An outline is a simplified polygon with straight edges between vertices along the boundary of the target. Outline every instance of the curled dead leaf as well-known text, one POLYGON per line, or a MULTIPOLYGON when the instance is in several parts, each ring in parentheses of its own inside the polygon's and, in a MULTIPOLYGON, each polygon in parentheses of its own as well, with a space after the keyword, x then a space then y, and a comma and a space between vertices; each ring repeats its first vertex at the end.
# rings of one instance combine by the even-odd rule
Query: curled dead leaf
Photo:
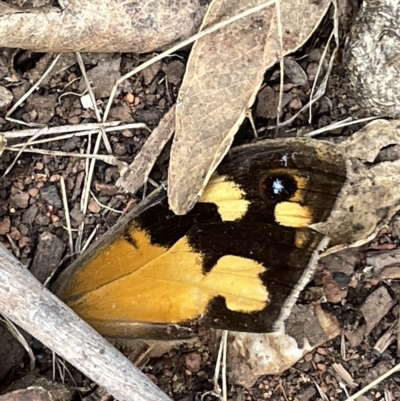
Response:
POLYGON ((293 365, 306 354, 327 341, 334 338, 340 334, 340 326, 336 318, 323 311, 320 305, 298 308, 292 313, 287 322, 288 333, 248 333, 230 332, 228 339, 228 353, 229 379, 234 383, 248 388, 252 387, 260 376, 274 374, 280 374, 293 365))
POLYGON ((359 246, 371 240, 379 231, 381 227, 389 221, 400 208, 400 200, 398 189, 400 182, 400 160, 381 162, 371 164, 377 157, 381 149, 400 142, 400 131, 397 121, 388 122, 380 120, 369 124, 347 140, 337 146, 343 153, 347 160, 347 180, 341 191, 334 209, 326 222, 312 225, 312 228, 332 238, 330 246, 334 247, 329 252, 337 251, 344 244, 359 246))
MULTIPOLYGON (((171 160, 169 170, 169 205, 176 214, 185 214, 194 204, 202 192, 210 177, 230 147, 234 136, 243 120, 248 108, 252 106, 263 79, 265 70, 275 64, 281 51, 274 5, 226 26, 196 42, 190 55, 185 76, 180 90, 176 110, 176 130, 171 152, 171 160)), ((326 0, 311 3, 307 0, 281 0, 281 20, 283 35, 282 51, 285 55, 298 49, 310 36, 325 14, 330 3, 326 0)), ((224 18, 228 18, 252 7, 263 4, 265 0, 215 0, 210 4, 202 26, 210 26, 224 18)))

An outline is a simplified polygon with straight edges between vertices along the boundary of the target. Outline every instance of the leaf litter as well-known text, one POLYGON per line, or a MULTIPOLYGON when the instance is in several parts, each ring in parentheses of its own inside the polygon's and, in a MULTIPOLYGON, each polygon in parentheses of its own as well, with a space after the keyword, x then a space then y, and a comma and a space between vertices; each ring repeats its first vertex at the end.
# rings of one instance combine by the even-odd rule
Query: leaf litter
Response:
MULTIPOLYGON (((276 59, 279 59, 279 54, 278 54, 278 56, 275 55, 276 59)), ((278 52, 279 53, 279 52, 278 52)))

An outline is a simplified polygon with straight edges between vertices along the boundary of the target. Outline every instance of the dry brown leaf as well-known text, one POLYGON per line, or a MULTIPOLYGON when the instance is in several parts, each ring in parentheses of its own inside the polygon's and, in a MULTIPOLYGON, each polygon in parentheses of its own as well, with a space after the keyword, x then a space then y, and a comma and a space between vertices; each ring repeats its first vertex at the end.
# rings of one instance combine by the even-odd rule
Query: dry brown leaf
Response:
POLYGON ((365 337, 370 334, 372 330, 376 327, 382 318, 386 315, 396 302, 391 296, 386 288, 382 286, 369 295, 360 308, 360 311, 365 320, 365 323, 345 333, 347 338, 350 342, 352 347, 359 346, 365 337))
POLYGON ((0 401, 53 401, 53 397, 52 397, 50 392, 43 388, 38 386, 34 386, 29 388, 17 390, 10 392, 0 396, 0 401))
POLYGON ((335 317, 322 310, 321 305, 312 306, 300 307, 296 306, 287 323, 287 333, 280 332, 270 333, 251 333, 229 332, 228 343, 228 355, 227 362, 230 382, 249 388, 253 386, 260 376, 281 374, 308 353, 325 342, 338 336, 341 331, 339 323, 335 317))
MULTIPOLYGON (((252 105, 261 84, 265 70, 277 61, 280 53, 277 25, 274 6, 237 21, 201 39, 194 45, 188 62, 187 69, 180 91, 176 111, 176 130, 174 142, 171 151, 171 160, 169 170, 169 205, 176 214, 184 214, 192 207, 204 188, 212 173, 228 150, 248 108, 252 105)), ((282 0, 280 4, 283 35, 283 55, 297 50, 310 36, 325 14, 330 3, 329 0, 314 2, 306 0, 282 0)), ((209 26, 225 18, 231 17, 251 7, 262 4, 265 0, 214 0, 207 11, 203 25, 209 26)))
POLYGON ((370 165, 382 148, 400 142, 400 129, 396 120, 389 122, 381 120, 368 125, 338 146, 348 160, 347 165, 347 180, 341 191, 335 208, 326 222, 312 225, 312 228, 330 237, 332 248, 329 252, 340 249, 344 245, 360 246, 375 236, 382 226, 388 223, 393 216, 400 208, 400 199, 398 190, 400 183, 400 160, 387 161, 370 165))
POLYGON ((352 388, 356 388, 358 385, 358 383, 356 383, 348 371, 344 368, 342 364, 335 363, 331 365, 335 371, 340 378, 349 386, 352 388))
POLYGON ((396 326, 392 325, 378 340, 375 344, 373 348, 374 352, 379 354, 377 355, 382 355, 392 343, 396 341, 397 337, 394 333, 395 333, 396 326))
POLYGON ((191 35, 199 26, 205 11, 200 0, 183 1, 173 0, 143 0, 139 1, 129 0, 124 1, 116 0, 68 0, 64 10, 49 7, 41 9, 18 9, 0 1, 0 47, 21 48, 32 50, 38 52, 73 52, 77 51, 94 52, 129 52, 142 53, 151 51, 191 35))

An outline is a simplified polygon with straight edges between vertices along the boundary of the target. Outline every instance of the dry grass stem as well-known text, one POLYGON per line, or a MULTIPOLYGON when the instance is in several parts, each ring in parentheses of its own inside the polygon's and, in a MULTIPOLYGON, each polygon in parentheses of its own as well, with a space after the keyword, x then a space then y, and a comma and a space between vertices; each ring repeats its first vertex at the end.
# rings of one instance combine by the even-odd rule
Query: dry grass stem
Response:
POLYGON ((364 394, 371 389, 393 374, 399 371, 400 371, 400 364, 397 364, 397 365, 385 373, 356 393, 345 400, 346 401, 353 401, 357 400, 357 398, 364 394))
POLYGON ((49 67, 43 74, 39 80, 19 99, 7 113, 6 116, 6 120, 8 120, 8 118, 19 106, 21 104, 29 97, 31 93, 33 93, 36 89, 52 70, 55 66, 60 58, 60 54, 58 54, 53 61, 49 67))
MULTIPOLYGON (((97 133, 99 131, 97 130, 93 130, 91 131, 87 131, 68 134, 66 134, 58 136, 45 139, 42 139, 30 142, 29 145, 32 146, 47 143, 56 142, 61 140, 65 140, 74 137, 78 137, 85 136, 97 133)), ((25 143, 20 143, 12 145, 11 144, 10 148, 20 148, 25 146, 25 143)))
MULTIPOLYGON (((57 151, 41 149, 18 149, 10 147, 6 147, 6 150, 17 152, 34 153, 38 154, 55 156, 68 157, 74 157, 100 160, 108 164, 116 166, 122 166, 123 162, 119 161, 118 159, 111 155, 104 155, 92 154, 82 153, 82 154, 70 152, 57 151)), ((100 136, 101 138, 101 133, 100 136)))
POLYGON ((113 122, 97 123, 91 123, 76 125, 68 125, 53 127, 46 127, 30 129, 15 131, 8 131, 1 133, 6 139, 17 138, 29 137, 33 136, 37 134, 37 132, 42 131, 42 136, 58 134, 73 133, 77 133, 86 131, 87 134, 91 133, 94 129, 96 133, 101 127, 107 132, 121 131, 127 129, 145 129, 151 132, 147 125, 143 123, 136 123, 124 124, 120 121, 111 121, 113 122))
POLYGON ((342 360, 346 361, 346 349, 345 336, 343 331, 342 330, 341 336, 340 351, 342 360))
POLYGON ((323 390, 319 384, 313 379, 312 379, 314 383, 315 387, 316 387, 319 394, 323 401, 330 401, 328 397, 323 390))
POLYGON ((23 146, 19 149, 17 154, 14 159, 11 163, 7 168, 3 175, 3 177, 7 175, 12 169, 18 160, 20 156, 26 149, 30 144, 30 143, 41 136, 42 132, 39 130, 33 137, 29 138, 27 142, 23 144, 23 146))
POLYGON ((72 233, 71 226, 70 213, 68 205, 68 201, 67 196, 65 182, 64 177, 60 176, 60 182, 62 197, 63 204, 65 216, 68 235, 69 241, 70 253, 71 257, 74 253, 74 249, 72 233))
POLYGON ((11 117, 7 117, 6 120, 13 123, 20 125, 38 129, 44 128, 47 126, 44 124, 29 122, 24 122, 26 121, 16 119, 11 117))
MULTIPOLYGON (((332 38, 335 37, 335 41, 336 45, 331 55, 327 71, 323 79, 321 84, 314 97, 313 96, 313 89, 310 96, 310 101, 305 105, 296 113, 289 119, 283 122, 279 125, 266 127, 261 130, 269 130, 280 128, 286 126, 290 124, 297 118, 306 110, 309 109, 311 114, 311 106, 325 94, 328 80, 332 69, 336 54, 339 48, 338 25, 337 19, 334 19, 334 27, 328 40, 323 53, 318 67, 318 71, 319 73, 323 60, 324 60, 330 45, 332 38)), ((315 88, 317 81, 318 75, 317 73, 313 84, 313 88, 315 88)), ((335 16, 337 13, 337 9, 336 2, 334 2, 335 8, 335 16)), ((257 132, 262 132, 260 130, 257 132)))
POLYGON ((304 135, 304 137, 310 137, 310 138, 332 130, 352 125, 371 121, 376 119, 380 117, 373 116, 375 117, 368 117, 360 119, 353 120, 351 117, 347 118, 344 120, 333 123, 329 125, 313 131, 304 135))
POLYGON ((88 91, 86 90, 81 93, 71 92, 65 92, 61 94, 58 98, 58 102, 61 106, 61 99, 66 96, 71 96, 82 97, 88 93, 88 91))
POLYGON ((122 214, 123 212, 116 209, 114 209, 108 206, 101 203, 90 189, 90 194, 98 205, 103 208, 107 210, 115 213, 122 214))
POLYGON ((56 361, 59 368, 60 375, 62 379, 62 383, 65 383, 65 373, 67 373, 70 379, 75 386, 77 386, 77 383, 70 370, 66 364, 63 358, 60 357, 56 355, 56 361))
MULTIPOLYGON (((96 163, 96 159, 92 157, 88 171, 86 175, 85 180, 83 191, 83 202, 81 203, 82 209, 83 214, 86 214, 89 201, 89 194, 94 172, 95 165, 96 163)), ((82 75, 86 84, 87 89, 93 106, 98 123, 101 123, 101 118, 99 109, 98 109, 96 100, 86 73, 86 70, 81 56, 79 52, 77 52, 76 57, 81 70, 82 75)), ((112 149, 104 128, 100 126, 99 133, 97 137, 93 152, 96 156, 99 150, 101 141, 102 138, 105 145, 107 153, 110 155, 112 154, 112 149)))
POLYGON ((84 220, 79 226, 78 231, 78 233, 75 245, 75 249, 77 254, 78 254, 82 253, 81 248, 82 250, 83 231, 85 223, 84 224, 84 220))
POLYGON ((92 231, 90 235, 83 246, 80 250, 79 253, 83 253, 88 247, 92 241, 96 234, 98 229, 99 229, 100 225, 101 224, 97 224, 93 231, 92 231))
POLYGON ((93 91, 91 87, 91 85, 87 76, 86 69, 81 56, 79 52, 76 52, 75 55, 79 66, 81 71, 82 76, 86 85, 86 88, 89 94, 95 114, 97 122, 101 122, 100 110, 99 110, 97 106, 97 102, 93 91))
MULTIPOLYGON (((95 165, 96 159, 92 158, 88 170, 88 174, 86 175, 86 179, 84 185, 83 192, 83 196, 82 211, 85 216, 86 213, 89 200, 89 196, 90 188, 94 172, 95 165)), ((97 155, 98 152, 100 147, 102 136, 101 132, 97 136, 93 151, 93 155, 97 155)))
POLYGON ((13 336, 23 347, 26 351, 29 357, 29 368, 32 372, 35 368, 35 356, 32 350, 24 336, 21 333, 18 328, 10 319, 5 316, 4 315, 1 319, 4 321, 8 329, 13 336))
POLYGON ((253 133, 255 138, 258 138, 258 134, 254 121, 252 114, 251 109, 248 109, 246 112, 246 116, 249 121, 252 128, 253 133))
POLYGON ((349 397, 349 393, 348 392, 345 384, 340 381, 338 382, 339 386, 345 394, 346 397, 349 397))
POLYGON ((386 389, 384 391, 384 397, 385 401, 394 401, 393 395, 392 394, 390 390, 386 389))
MULTIPOLYGON (((332 1, 334 8, 334 16, 333 20, 334 22, 334 26, 330 36, 321 57, 311 91, 310 95, 310 99, 314 99, 314 93, 316 88, 317 82, 322 69, 323 62, 325 59, 328 50, 330 46, 330 43, 334 35, 336 45, 332 53, 329 64, 327 72, 319 89, 320 95, 315 97, 317 100, 325 93, 328 80, 333 66, 333 62, 336 54, 339 49, 339 45, 338 20, 338 13, 337 4, 336 0, 332 1), (323 93, 320 92, 322 88, 323 93)), ((309 107, 309 124, 312 120, 312 105, 310 102, 309 107)))
MULTIPOLYGON (((224 330, 221 335, 221 338, 217 356, 216 361, 213 379, 213 390, 211 393, 215 396, 220 398, 222 390, 221 389, 218 383, 221 369, 221 363, 223 356, 223 344, 224 330)), ((205 395, 208 393, 204 394, 205 395)))
POLYGON ((283 32, 281 19, 281 15, 280 0, 275 3, 276 7, 277 29, 278 34, 279 50, 280 75, 280 81, 279 94, 277 110, 277 125, 276 123, 277 130, 280 125, 280 115, 282 111, 283 88, 284 84, 284 62, 283 39, 283 32))
MULTIPOLYGON (((97 160, 93 157, 90 161, 90 165, 87 173, 85 177, 85 181, 83 191, 83 201, 81 205, 83 214, 86 214, 89 201, 89 194, 94 172, 95 165, 97 160)), ((87 76, 85 67, 81 56, 79 52, 75 54, 83 77, 95 112, 96 118, 98 123, 101 123, 100 109, 98 109, 96 99, 87 76)), ((102 138, 105 145, 107 153, 110 155, 112 154, 112 149, 109 141, 105 131, 103 127, 99 127, 99 131, 93 152, 93 154, 97 154, 99 150, 101 141, 102 138)))
POLYGON ((227 346, 228 330, 224 330, 222 334, 222 338, 221 340, 223 344, 222 369, 222 401, 227 401, 228 394, 227 391, 227 376, 226 372, 227 364, 227 346))

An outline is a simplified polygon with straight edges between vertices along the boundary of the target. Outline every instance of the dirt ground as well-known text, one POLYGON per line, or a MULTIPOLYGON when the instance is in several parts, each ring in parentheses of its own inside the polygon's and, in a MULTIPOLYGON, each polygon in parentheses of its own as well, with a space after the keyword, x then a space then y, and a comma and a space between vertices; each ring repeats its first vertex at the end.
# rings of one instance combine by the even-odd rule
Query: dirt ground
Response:
MULTIPOLYGON (((320 270, 298 302, 308 303, 325 296, 328 302, 322 305, 338 318, 346 334, 318 348, 280 376, 264 376, 250 389, 229 385, 227 398, 238 401, 266 399, 280 401, 345 400, 347 392, 351 393, 367 384, 398 363, 399 339, 395 329, 398 323, 399 307, 395 305, 400 294, 396 273, 375 275, 368 267, 381 263, 383 272, 386 265, 382 260, 388 257, 395 258, 400 238, 399 218, 395 218, 392 224, 373 244, 321 262, 320 270), (368 309, 367 298, 382 297, 378 292, 383 286, 388 295, 377 322, 373 321, 377 312, 375 308, 368 309), (389 330, 387 344, 376 346, 377 341, 389 330), (370 333, 361 337, 357 329, 366 324, 370 333), (343 366, 349 377, 337 371, 335 363, 343 366)), ((65 227, 65 217, 59 180, 64 177, 72 227, 74 243, 78 239, 80 226, 84 223, 81 239, 84 244, 95 230, 95 239, 112 227, 121 215, 144 197, 143 190, 134 196, 120 192, 115 183, 118 177, 117 168, 100 161, 96 163, 87 214, 80 212, 86 165, 85 158, 54 155, 50 154, 22 153, 12 170, 0 180, 0 241, 43 282, 72 261, 68 252, 69 237, 65 227), (42 269, 45 257, 47 270, 42 269)), ((13 52, 3 49, 0 55, 0 89, 10 101, 0 104, 0 132, 25 129, 32 123, 53 127, 91 123, 96 121, 93 111, 83 108, 81 98, 84 89, 79 68, 72 54, 63 56, 52 73, 11 116, 25 124, 5 120, 5 114, 11 104, 21 98, 45 71, 54 56, 23 51, 13 52)), ((306 111, 277 132, 269 128, 275 125, 279 88, 279 65, 268 71, 252 112, 259 138, 299 136, 351 116, 363 116, 346 95, 346 83, 340 51, 331 74, 327 93, 314 105, 311 123, 306 111)), ((153 65, 128 81, 120 90, 111 110, 110 121, 117 120, 126 123, 143 122, 152 130, 167 110, 174 104, 184 72, 189 48, 153 65)), ((24 334, 33 351, 36 364, 33 376, 29 371, 29 358, 2 321, 0 325, 0 394, 34 383, 38 377, 64 384, 60 388, 61 399, 82 399, 95 390, 95 386, 74 368, 58 360, 54 363, 52 353, 28 334, 24 334)), ((199 341, 174 348, 161 357, 140 361, 141 369, 163 390, 174 399, 187 401, 214 398, 212 394, 204 395, 213 389, 212 379, 215 367, 215 355, 209 348, 209 333, 205 328, 199 327, 199 341)), ((300 50, 290 57, 285 78, 282 121, 288 121, 307 102, 322 53, 332 28, 331 15, 327 15, 317 31, 300 50)), ((82 55, 98 98, 104 107, 115 79, 151 57, 128 54, 96 55, 82 55)), ((145 142, 150 132, 145 129, 126 129, 108 133, 113 155, 124 161, 131 161, 145 142)), ((96 141, 86 135, 69 137, 39 144, 34 147, 50 151, 82 153, 96 141)), ((400 399, 400 376, 394 375, 360 398, 359 401, 400 399)), ((340 31, 343 47, 344 39, 358 6, 343 2, 340 31)), ((165 179, 168 156, 168 145, 151 173, 151 178, 156 184, 165 179)), ((363 127, 359 124, 330 131, 321 136, 337 141, 363 127)), ((236 137, 235 145, 256 140, 250 123, 246 120, 236 137)), ((0 160, 1 176, 14 160, 17 152, 5 151, 0 160)), ((8 141, 9 146, 23 142, 23 138, 17 137, 8 141)), ((131 349, 123 348, 123 352, 132 358, 131 349)), ((98 153, 107 154, 103 144, 98 153)), ((150 183, 146 190, 151 191, 153 187, 150 183)))

